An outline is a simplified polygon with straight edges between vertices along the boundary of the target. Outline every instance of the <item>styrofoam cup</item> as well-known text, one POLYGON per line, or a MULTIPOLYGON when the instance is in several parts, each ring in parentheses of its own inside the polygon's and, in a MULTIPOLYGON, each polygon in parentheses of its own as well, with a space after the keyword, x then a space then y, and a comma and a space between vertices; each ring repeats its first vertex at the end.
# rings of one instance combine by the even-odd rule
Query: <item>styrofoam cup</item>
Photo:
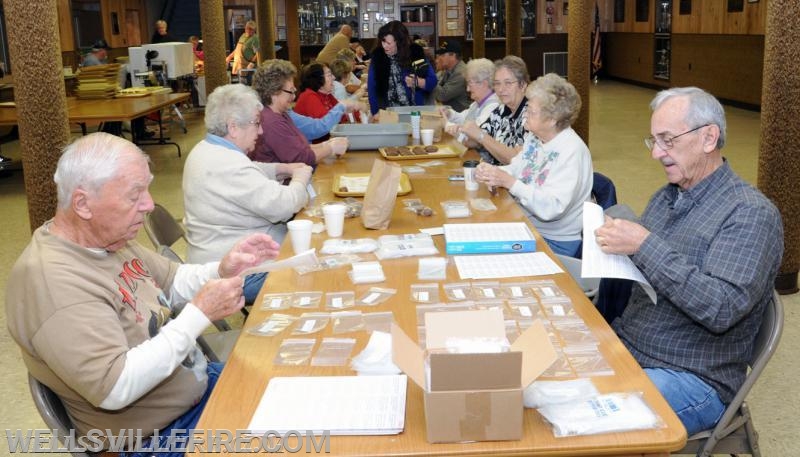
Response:
POLYGON ((326 229, 327 233, 329 237, 340 237, 343 233, 344 218, 346 210, 346 205, 339 203, 331 203, 322 206, 326 229))
POLYGON ((422 144, 426 146, 429 146, 433 144, 434 136, 434 130, 432 129, 422 129, 420 132, 421 136, 422 144))
POLYGON ((310 245, 313 222, 307 219, 301 220, 293 220, 288 222, 287 225, 291 238, 292 246, 295 254, 299 254, 310 249, 310 245))

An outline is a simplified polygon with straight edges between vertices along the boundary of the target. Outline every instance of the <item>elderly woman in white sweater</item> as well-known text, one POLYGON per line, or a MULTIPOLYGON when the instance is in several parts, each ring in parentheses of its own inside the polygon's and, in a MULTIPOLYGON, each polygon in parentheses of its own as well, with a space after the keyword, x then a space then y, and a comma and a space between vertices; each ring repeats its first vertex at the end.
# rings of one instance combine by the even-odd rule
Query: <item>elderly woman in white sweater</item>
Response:
POLYGON ((554 252, 569 256, 576 256, 581 245, 583 202, 590 201, 593 178, 592 162, 588 147, 570 126, 578 116, 581 106, 581 100, 573 85, 556 74, 547 74, 532 82, 526 90, 527 104, 526 129, 535 134, 538 139, 527 138, 521 152, 514 157, 509 165, 497 167, 482 162, 476 170, 476 179, 492 187, 505 187, 524 209, 531 221, 554 252))
MULTIPOLYGON (((308 203, 307 186, 311 177, 312 167, 299 163, 263 163, 251 161, 246 154, 254 149, 257 137, 262 134, 260 111, 264 108, 256 92, 248 86, 239 83, 217 87, 208 97, 205 113, 207 136, 192 149, 185 163, 182 183, 188 244, 188 262, 195 263, 218 261, 241 238, 256 231, 266 233, 279 243, 283 241, 286 233, 285 223, 308 203), (280 183, 286 178, 292 178, 287 186, 280 183)), ((244 294, 247 303, 252 303, 262 286, 265 273, 245 277, 244 294)))

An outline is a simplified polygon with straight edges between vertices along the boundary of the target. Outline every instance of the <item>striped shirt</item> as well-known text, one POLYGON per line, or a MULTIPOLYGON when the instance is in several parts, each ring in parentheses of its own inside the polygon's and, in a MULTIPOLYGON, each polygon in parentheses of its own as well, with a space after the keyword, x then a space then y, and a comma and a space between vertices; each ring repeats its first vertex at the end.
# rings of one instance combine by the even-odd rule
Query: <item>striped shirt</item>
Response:
POLYGON ((657 292, 657 304, 651 303, 640 287, 635 286, 625 312, 613 324, 617 333, 642 367, 665 368, 693 373, 715 388, 724 402, 729 403, 744 381, 747 365, 764 312, 772 297, 773 285, 783 253, 783 231, 780 213, 766 197, 735 174, 726 161, 722 166, 691 189, 684 191, 671 184, 659 190, 650 201, 640 221, 651 232, 632 259, 657 292))

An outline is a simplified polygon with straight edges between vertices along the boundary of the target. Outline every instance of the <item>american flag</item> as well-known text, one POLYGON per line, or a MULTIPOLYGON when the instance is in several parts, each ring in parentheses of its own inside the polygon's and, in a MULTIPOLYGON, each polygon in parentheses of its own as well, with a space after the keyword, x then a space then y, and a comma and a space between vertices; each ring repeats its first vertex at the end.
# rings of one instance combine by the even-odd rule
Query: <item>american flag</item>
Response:
POLYGON ((592 38, 592 73, 593 77, 597 77, 598 72, 602 67, 602 49, 601 45, 600 22, 599 8, 596 1, 595 8, 595 21, 594 30, 592 38))

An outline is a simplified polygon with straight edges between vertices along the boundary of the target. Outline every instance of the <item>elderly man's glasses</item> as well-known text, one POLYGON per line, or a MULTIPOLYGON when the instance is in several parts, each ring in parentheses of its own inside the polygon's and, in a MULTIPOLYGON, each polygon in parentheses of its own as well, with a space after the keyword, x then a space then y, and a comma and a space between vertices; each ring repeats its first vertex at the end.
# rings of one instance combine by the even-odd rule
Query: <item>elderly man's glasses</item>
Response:
POLYGON ((656 145, 662 150, 669 150, 673 148, 674 144, 673 145, 674 140, 680 137, 696 131, 702 128, 711 125, 709 124, 704 124, 669 138, 649 136, 643 140, 648 150, 652 151, 656 145))

